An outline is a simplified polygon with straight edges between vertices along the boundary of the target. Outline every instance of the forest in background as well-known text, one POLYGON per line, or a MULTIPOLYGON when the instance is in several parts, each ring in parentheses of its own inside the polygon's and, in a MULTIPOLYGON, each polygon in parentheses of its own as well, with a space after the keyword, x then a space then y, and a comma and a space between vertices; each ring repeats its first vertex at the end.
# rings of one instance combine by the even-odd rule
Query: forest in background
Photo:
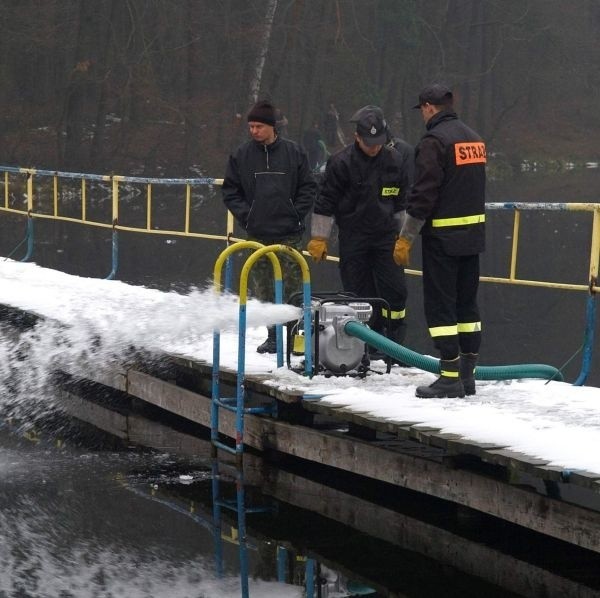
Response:
POLYGON ((84 172, 174 176, 222 176, 228 153, 245 137, 245 113, 256 98, 269 98, 283 110, 289 122, 289 137, 299 141, 315 121, 321 126, 330 103, 334 103, 347 136, 353 131, 348 119, 362 104, 380 104, 395 133, 415 144, 424 129, 419 113, 410 110, 422 85, 438 81, 454 88, 458 113, 485 138, 493 154, 510 166, 524 160, 597 160, 600 128, 600 0, 0 0, 2 31, 0 39, 0 164, 84 172))

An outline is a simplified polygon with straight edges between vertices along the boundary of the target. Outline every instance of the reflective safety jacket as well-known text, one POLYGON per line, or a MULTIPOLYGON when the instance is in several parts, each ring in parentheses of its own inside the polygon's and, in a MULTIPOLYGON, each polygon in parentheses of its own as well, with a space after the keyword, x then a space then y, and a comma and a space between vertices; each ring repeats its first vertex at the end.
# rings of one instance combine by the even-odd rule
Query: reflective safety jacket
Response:
POLYGON ((415 180, 409 197, 407 210, 410 215, 426 222, 420 232, 423 236, 432 235, 440 239, 447 255, 472 255, 485 250, 485 181, 486 147, 480 136, 461 121, 454 112, 444 111, 436 114, 426 123, 427 131, 417 146, 415 152, 415 180))
POLYGON ((249 235, 261 239, 279 239, 303 232, 305 227, 304 220, 312 208, 316 194, 317 185, 310 170, 306 154, 300 146, 292 141, 278 137, 271 145, 265 145, 252 140, 241 145, 229 158, 222 188, 223 199, 226 206, 249 235))
POLYGON ((358 234, 377 234, 397 231, 398 225, 394 218, 395 213, 405 209, 405 200, 409 184, 409 175, 399 152, 384 146, 375 157, 368 157, 354 142, 329 158, 319 194, 314 209, 314 213, 329 216, 333 216, 340 231, 358 234))

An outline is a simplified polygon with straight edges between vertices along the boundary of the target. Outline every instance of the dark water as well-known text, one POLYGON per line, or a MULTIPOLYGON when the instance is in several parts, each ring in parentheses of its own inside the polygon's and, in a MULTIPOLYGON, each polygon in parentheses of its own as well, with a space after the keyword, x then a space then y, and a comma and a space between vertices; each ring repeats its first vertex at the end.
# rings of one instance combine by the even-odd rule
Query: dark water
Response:
POLYGON ((378 484, 356 483, 342 475, 332 481, 331 473, 283 463, 276 469, 251 456, 242 475, 228 463, 210 461, 208 441, 149 422, 131 423, 155 450, 143 450, 94 431, 83 424, 69 424, 55 417, 37 422, 36 430, 4 426, 0 433, 0 565, 0 596, 18 597, 243 597, 240 573, 241 549, 248 559, 248 595, 255 597, 319 596, 326 598, 357 596, 465 597, 554 596, 600 596, 599 556, 575 549, 465 509, 378 484), (215 497, 235 507, 242 488, 246 535, 242 538, 236 508, 214 513, 215 497))
MULTIPOLYGON (((6 408, 0 433, 0 597, 225 597, 242 595, 237 511, 214 515, 214 493, 234 503, 244 488, 250 596, 270 597, 305 596, 309 576, 316 596, 331 598, 347 596, 600 596, 600 563, 596 555, 574 549, 455 506, 380 485, 359 484, 325 472, 296 471, 292 464, 283 464, 275 471, 259 461, 242 475, 209 459, 208 442, 151 424, 135 446, 54 414, 53 409, 30 413, 31 419, 8 422, 6 408), (141 450, 141 443, 155 450, 141 450), (220 522, 222 535, 215 532, 220 522)), ((560 366, 576 355, 564 371, 568 380, 576 378, 585 323, 585 293, 484 284, 480 293, 485 328, 482 361, 487 364, 540 362, 560 366)), ((207 283, 222 244, 216 242, 122 233, 118 278, 133 283, 180 290, 207 283)), ((591 217, 547 213, 524 217, 518 275, 574 283, 587 279, 591 217)), ((36 221, 36 263, 82 276, 105 277, 111 269, 110 232, 73 224, 36 221)), ((515 180, 491 183, 488 201, 598 201, 600 175, 596 169, 558 173, 526 174, 515 180)), ((484 274, 507 276, 512 216, 495 214, 490 221, 488 250, 483 259, 484 274)), ((423 352, 432 352, 421 313, 420 278, 410 278, 408 345, 423 352)), ((197 230, 223 233, 225 214, 217 195, 194 197, 197 230)), ((23 219, 1 215, 0 253, 7 256, 24 236, 23 219)), ((329 290, 340 288, 335 264, 313 269, 314 288, 329 290)), ((122 213, 123 222, 143 219, 142 202, 122 213)), ((37 388, 37 404, 55 402, 50 388, 37 388)), ((600 357, 595 354, 589 383, 600 384, 600 357)), ((181 211, 169 198, 156 218, 181 211)), ((10 387, 3 387, 2 406, 10 402, 10 387)))

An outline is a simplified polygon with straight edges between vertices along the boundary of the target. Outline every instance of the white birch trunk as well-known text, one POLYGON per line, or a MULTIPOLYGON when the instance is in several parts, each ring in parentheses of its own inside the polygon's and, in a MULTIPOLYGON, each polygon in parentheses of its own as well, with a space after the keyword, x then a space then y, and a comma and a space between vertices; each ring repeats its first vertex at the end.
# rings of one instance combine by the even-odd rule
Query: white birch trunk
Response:
POLYGON ((264 23, 262 39, 257 54, 253 74, 250 81, 249 94, 249 102, 251 105, 257 102, 261 84, 263 70, 268 50, 274 17, 278 2, 278 0, 268 0, 264 23))

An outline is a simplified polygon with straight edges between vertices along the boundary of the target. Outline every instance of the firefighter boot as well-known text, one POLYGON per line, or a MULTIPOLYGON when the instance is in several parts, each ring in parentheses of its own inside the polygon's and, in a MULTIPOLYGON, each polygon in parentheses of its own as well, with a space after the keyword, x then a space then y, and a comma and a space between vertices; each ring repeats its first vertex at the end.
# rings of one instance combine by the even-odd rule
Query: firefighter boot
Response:
POLYGON ((268 332, 268 336, 266 340, 260 345, 256 349, 258 353, 277 353, 276 334, 276 330, 274 326, 267 327, 268 332))
POLYGON ((476 395, 476 388, 474 374, 478 358, 478 354, 470 353, 460 353, 460 380, 462 381, 466 396, 467 395, 476 395))
POLYGON ((463 398, 466 394, 461 380, 459 376, 460 360, 460 356, 452 360, 440 360, 441 372, 439 378, 429 386, 418 386, 415 395, 420 398, 463 398))

